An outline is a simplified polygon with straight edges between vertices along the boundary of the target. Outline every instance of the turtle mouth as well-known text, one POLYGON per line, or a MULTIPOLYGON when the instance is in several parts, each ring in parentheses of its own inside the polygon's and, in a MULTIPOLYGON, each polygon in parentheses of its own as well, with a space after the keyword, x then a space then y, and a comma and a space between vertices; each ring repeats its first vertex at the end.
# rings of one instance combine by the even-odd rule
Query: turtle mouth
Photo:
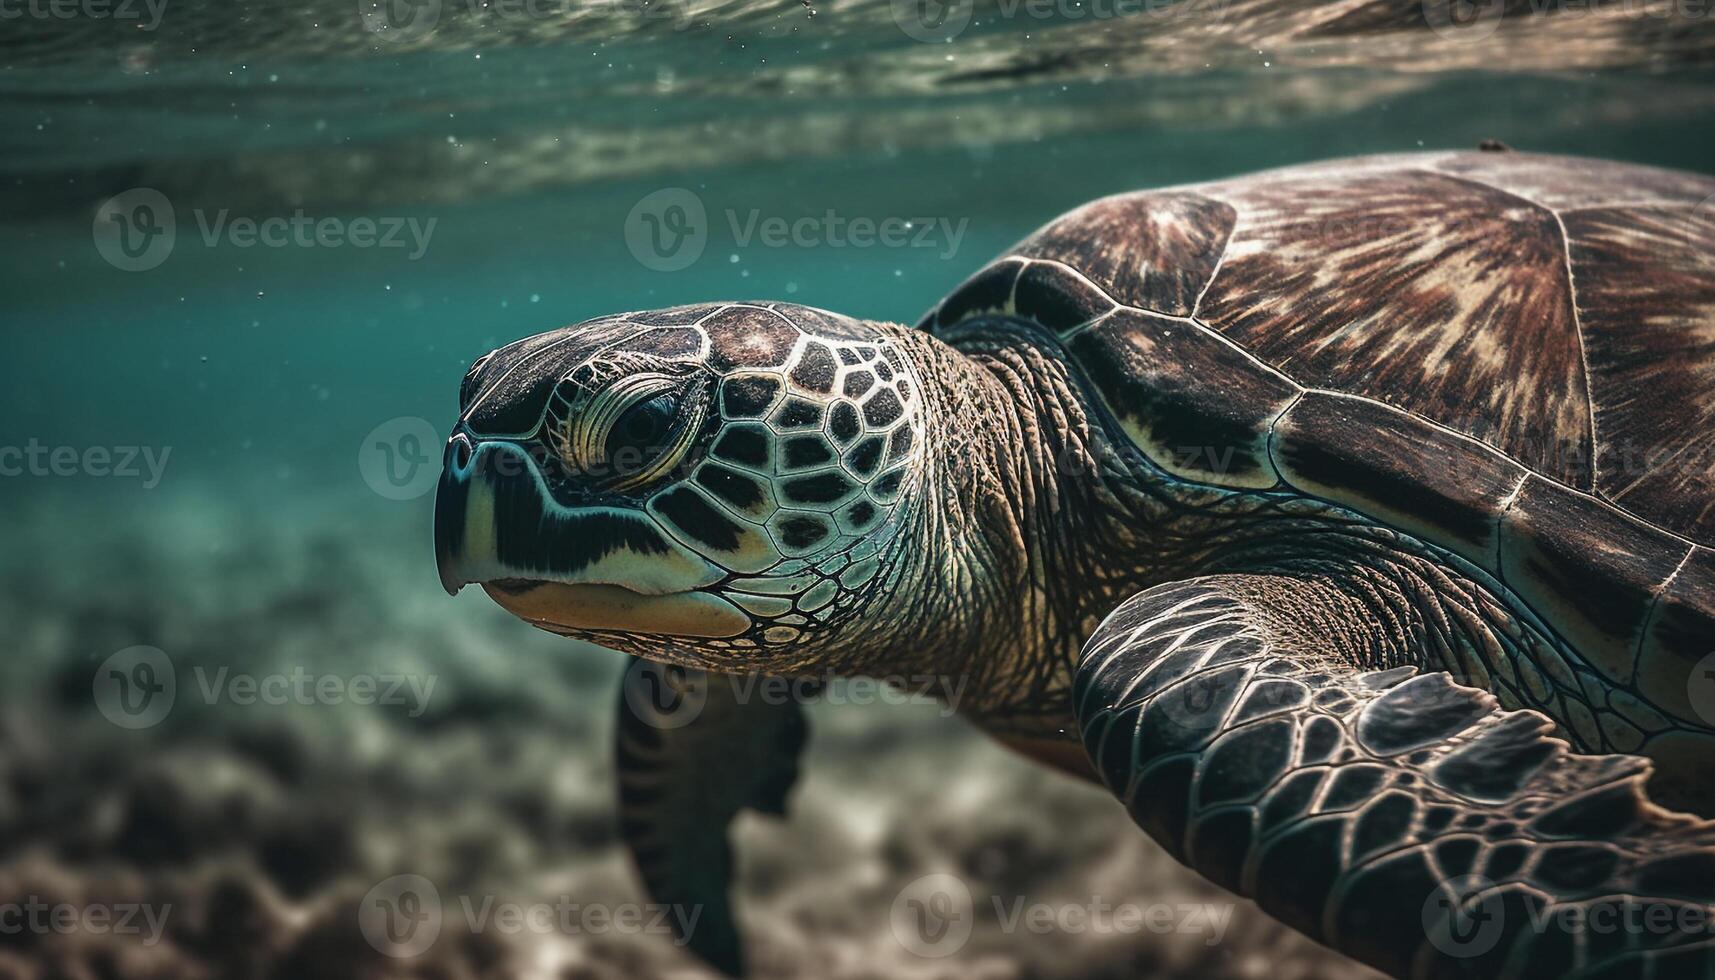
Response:
POLYGON ((738 636, 750 629, 750 619, 734 606, 715 595, 694 590, 648 596, 620 586, 603 584, 572 584, 511 579, 481 584, 486 592, 501 607, 534 626, 555 631, 580 630, 719 638, 738 636))
POLYGON ((665 534, 645 511, 619 506, 566 507, 555 501, 523 451, 502 442, 449 448, 436 500, 435 547, 440 583, 449 594, 456 594, 467 584, 478 584, 499 605, 531 624, 556 631, 585 630, 710 637, 735 636, 751 628, 750 618, 734 605, 703 589, 724 579, 726 572, 665 534), (494 455, 511 452, 520 457, 504 466, 491 465, 494 455))

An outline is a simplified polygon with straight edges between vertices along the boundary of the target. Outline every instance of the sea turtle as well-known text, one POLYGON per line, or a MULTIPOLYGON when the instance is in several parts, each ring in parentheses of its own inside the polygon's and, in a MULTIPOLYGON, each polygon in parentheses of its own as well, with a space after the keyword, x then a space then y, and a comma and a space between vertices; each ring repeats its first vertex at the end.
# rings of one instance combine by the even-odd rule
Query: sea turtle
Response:
MULTIPOLYGON (((438 496, 436 552, 447 589, 478 581, 498 603, 532 624, 683 669, 806 677, 940 675, 968 681, 960 712, 1015 748, 1103 783, 1170 854, 1313 938, 1394 975, 1715 975, 1714 904, 1715 816, 1715 254, 1715 180, 1648 167, 1510 152, 1364 157, 1098 200, 1057 219, 969 278, 912 329, 779 302, 717 303, 603 317, 501 347, 469 370, 438 496), (1606 930, 1578 924, 1624 905, 1658 926, 1606 930)), ((706 906, 693 946, 730 972, 743 966, 728 906, 727 822, 739 808, 781 809, 805 730, 794 703, 747 701, 732 684, 651 705, 649 685, 687 693, 686 675, 634 670, 619 742, 623 832, 656 896, 706 906)))

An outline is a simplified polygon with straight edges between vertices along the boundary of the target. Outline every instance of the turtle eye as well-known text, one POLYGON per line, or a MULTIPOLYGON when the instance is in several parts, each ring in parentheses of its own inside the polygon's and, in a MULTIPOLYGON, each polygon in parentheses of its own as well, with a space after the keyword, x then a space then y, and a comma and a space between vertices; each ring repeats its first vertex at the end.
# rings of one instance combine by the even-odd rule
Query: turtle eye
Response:
POLYGON ((693 381, 654 373, 639 373, 619 379, 585 399, 561 397, 550 405, 548 437, 566 464, 582 479, 604 489, 624 492, 648 485, 666 474, 683 459, 703 420, 706 399, 694 397, 693 381))
POLYGON ((605 442, 605 456, 619 476, 645 468, 669 447, 667 442, 679 414, 680 393, 670 391, 641 402, 624 411, 611 427, 605 442))

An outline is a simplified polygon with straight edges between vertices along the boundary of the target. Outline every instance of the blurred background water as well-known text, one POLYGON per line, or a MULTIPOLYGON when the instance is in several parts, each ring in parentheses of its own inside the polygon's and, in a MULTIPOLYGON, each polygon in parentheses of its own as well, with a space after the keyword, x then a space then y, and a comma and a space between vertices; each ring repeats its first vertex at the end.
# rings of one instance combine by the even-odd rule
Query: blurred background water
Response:
MULTIPOLYGON (((0 661, 0 900, 170 906, 159 942, 82 930, 0 934, 0 976, 693 976, 701 969, 662 935, 449 930, 421 956, 390 958, 364 941, 356 909, 367 888, 400 871, 428 875, 445 894, 642 902, 615 839, 609 737, 620 658, 529 630, 471 591, 450 599, 438 590, 428 536, 432 475, 468 362, 502 342, 606 312, 710 299, 778 298, 903 323, 1033 227, 1093 196, 1346 154, 1509 145, 1715 171, 1715 26, 1705 5, 1678 2, 1438 4, 1440 0, 1091 0, 820 0, 368 1, 0 0, 0 448, 0 531, 6 654, 0 661), (249 703, 203 693, 221 667, 233 673, 435 678, 423 704, 249 703), (161 650, 178 681, 172 710, 141 729, 110 721, 100 666, 138 644, 161 650), (902 243, 854 243, 852 222, 911 223, 902 243), (808 237, 781 245, 746 228, 805 219, 808 237), (270 245, 242 230, 273 219, 299 220, 270 245), (432 459, 413 470, 407 434, 432 459), (135 474, 107 473, 135 448, 135 474)), ((1199 934, 1029 934, 981 918, 973 942, 945 961, 913 957, 887 929, 888 906, 906 881, 951 869, 987 893, 1068 901, 1229 902, 1139 837, 1108 797, 1015 760, 929 705, 817 707, 811 766, 788 821, 746 820, 740 889, 759 976, 1360 976, 1241 902, 1221 943, 1199 934)))

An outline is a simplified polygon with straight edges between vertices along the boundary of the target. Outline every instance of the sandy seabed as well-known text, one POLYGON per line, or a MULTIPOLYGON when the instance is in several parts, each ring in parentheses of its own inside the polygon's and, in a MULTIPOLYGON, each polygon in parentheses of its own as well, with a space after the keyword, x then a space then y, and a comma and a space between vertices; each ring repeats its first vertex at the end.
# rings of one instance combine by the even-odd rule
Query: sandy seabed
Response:
MULTIPOLYGON (((647 902, 617 837, 610 736, 623 657, 529 630, 470 590, 452 600, 437 590, 418 512, 392 523, 309 509, 290 519, 249 513, 192 494, 138 522, 113 509, 45 500, 8 509, 0 611, 14 641, 0 669, 0 913, 0 978, 712 977, 658 928, 615 928, 597 917, 647 902), (103 714, 98 672, 111 655, 141 643, 166 654, 176 684, 170 712, 149 728, 125 729, 103 714), (435 941, 420 952, 368 941, 362 909, 379 883, 405 873, 433 883, 442 913, 435 941), (242 678, 286 677, 250 694, 242 678)), ((1137 830, 1109 795, 1013 757, 932 703, 813 706, 811 747, 786 820, 746 815, 737 827, 741 916, 754 976, 824 978, 1373 977, 1183 869, 1137 830), (925 958, 903 945, 889 915, 903 889, 927 874, 952 874, 971 889, 973 934, 952 956, 925 958), (1144 909, 1143 927, 1100 912, 1129 905, 1144 909), (1191 905, 1230 915, 1219 930, 1191 905)))

